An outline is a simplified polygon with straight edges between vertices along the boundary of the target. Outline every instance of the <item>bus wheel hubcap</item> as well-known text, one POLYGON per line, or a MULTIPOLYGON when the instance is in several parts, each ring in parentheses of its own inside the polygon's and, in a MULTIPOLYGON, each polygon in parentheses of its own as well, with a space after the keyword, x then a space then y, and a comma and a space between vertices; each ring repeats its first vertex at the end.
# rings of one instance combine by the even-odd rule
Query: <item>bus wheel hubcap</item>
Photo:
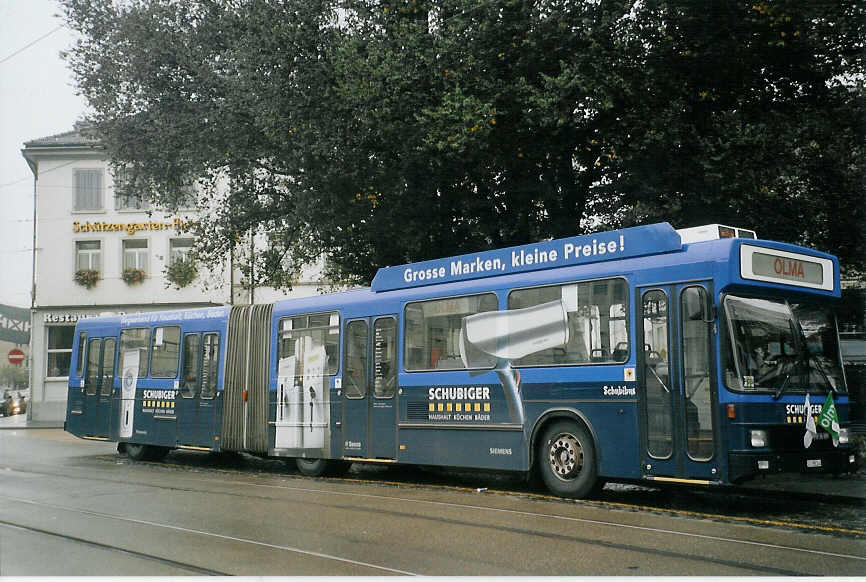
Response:
POLYGON ((583 462, 583 452, 576 438, 570 434, 560 434, 550 442, 549 457, 550 466, 556 476, 562 479, 572 479, 579 473, 583 462))

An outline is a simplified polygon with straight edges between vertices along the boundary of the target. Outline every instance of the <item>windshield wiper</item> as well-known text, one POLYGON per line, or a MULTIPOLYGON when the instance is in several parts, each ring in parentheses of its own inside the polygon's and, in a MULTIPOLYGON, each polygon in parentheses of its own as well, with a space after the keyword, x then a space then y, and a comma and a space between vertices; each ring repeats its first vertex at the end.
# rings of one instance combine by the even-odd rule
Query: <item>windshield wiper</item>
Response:
MULTIPOLYGON (((778 400, 786 389, 788 385, 793 372, 799 368, 802 362, 803 352, 798 344, 798 334, 797 330, 799 324, 796 320, 796 316, 786 300, 786 304, 793 319, 788 319, 789 328, 792 334, 792 338, 794 342, 795 358, 793 364, 788 370, 782 383, 774 394, 774 400, 778 400)), ((807 362, 807 372, 808 370, 808 360, 807 362)))
POLYGON ((795 370, 800 366, 801 360, 798 358, 788 370, 782 383, 777 390, 773 396, 774 400, 778 400, 783 393, 787 387, 793 372, 795 370))
MULTIPOLYGON (((809 382, 812 361, 815 365, 814 368, 820 373, 831 390, 836 393, 838 392, 833 382, 824 369, 820 361, 809 349, 807 339, 801 323, 795 311, 786 300, 786 304, 790 311, 792 318, 789 322, 792 326, 792 331, 795 335, 797 344, 796 349, 798 353, 798 361, 805 365, 805 372, 807 387, 809 382)), ((781 394, 781 387, 775 399, 781 394)))
POLYGON ((808 365, 814 362, 815 368, 821 375, 824 379, 827 384, 834 393, 840 393, 835 384, 826 372, 819 358, 811 353, 812 352, 807 352, 807 372, 808 370, 808 365))

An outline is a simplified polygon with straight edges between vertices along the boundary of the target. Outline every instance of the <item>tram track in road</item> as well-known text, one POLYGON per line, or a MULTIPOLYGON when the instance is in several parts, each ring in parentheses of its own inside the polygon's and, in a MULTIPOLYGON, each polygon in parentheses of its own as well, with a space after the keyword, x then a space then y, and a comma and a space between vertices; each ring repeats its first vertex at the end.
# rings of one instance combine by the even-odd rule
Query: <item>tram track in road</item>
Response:
MULTIPOLYGON (((619 552, 629 552, 669 559, 698 559, 709 566, 738 568, 752 571, 757 575, 780 576, 792 576, 803 575, 800 571, 764 565, 746 564, 738 560, 730 560, 704 556, 697 558, 673 550, 643 547, 638 545, 600 540, 572 534, 567 535, 551 533, 525 528, 501 526, 488 524, 481 526, 475 521, 448 519, 425 516, 426 520, 473 528, 482 527, 486 530, 581 544, 619 552)), ((719 542, 729 542, 760 546, 770 549, 800 552, 807 552, 834 558, 851 558, 853 556, 771 544, 766 544, 653 528, 626 525, 608 521, 590 520, 537 513, 497 509, 483 506, 408 499, 401 497, 347 493, 304 488, 272 486, 284 490, 321 494, 356 496, 382 500, 429 504, 484 511, 497 511, 529 517, 571 521, 594 525, 632 528, 649 532, 697 538, 719 542)), ((54 504, 4 496, 0 496, 17 502, 107 519, 171 530, 303 554, 400 575, 418 575, 411 572, 287 546, 246 539, 166 524, 62 506, 54 504)), ((43 529, 0 520, 0 527, 8 527, 33 532, 145 559, 205 575, 229 575, 228 573, 212 570, 181 562, 43 529)), ((348 511, 366 511, 379 515, 386 514, 402 519, 419 518, 414 512, 377 509, 366 509, 347 504, 327 504, 327 508, 348 511)), ((264 500, 274 501, 271 497, 262 496, 264 500)))
MULTIPOLYGON (((170 490, 256 499, 271 503, 288 501, 284 494, 293 495, 291 501, 340 512, 366 512, 372 517, 387 515, 399 520, 419 519, 469 528, 480 528, 488 534, 512 534, 586 545, 616 552, 631 552, 659 558, 700 560, 709 567, 733 567, 765 575, 803 575, 802 571, 788 569, 771 564, 746 564, 741 561, 709 556, 697 556, 664 547, 654 547, 593 538, 572 533, 557 533, 538 528, 530 528, 492 523, 481 523, 474 519, 441 518, 433 515, 418 516, 422 511, 412 511, 412 507, 425 506, 446 510, 492 514, 546 521, 582 524, 592 527, 615 528, 710 543, 757 547, 791 554, 810 553, 817 557, 851 560, 866 564, 866 557, 843 553, 696 533, 691 531, 628 524, 616 519, 593 519, 555 514, 555 506, 549 511, 522 511, 481 503, 457 503, 415 498, 411 495, 395 495, 334 490, 331 485, 377 485, 381 487, 407 487, 406 483, 357 479, 324 479, 312 481, 321 485, 301 486, 301 481, 309 483, 311 478, 288 474, 279 476, 292 482, 262 483, 236 479, 257 474, 246 471, 212 468, 200 473, 194 472, 181 478, 186 482, 194 482, 188 487, 170 486, 170 490), (339 497, 368 501, 378 506, 370 507, 339 501, 339 497), (221 478, 206 472, 214 472, 230 478, 221 478), (264 491, 278 491, 282 493, 271 495, 264 491), (409 504, 407 508, 398 509, 400 504, 409 504), (233 491, 233 487, 242 487, 243 491, 233 491)), ((228 536, 213 532, 57 505, 55 509, 77 512, 88 516, 118 520, 197 535, 208 536, 343 561, 406 575, 410 572, 313 552, 299 548, 228 536)), ((534 500, 573 505, 585 505, 589 508, 648 509, 643 507, 592 501, 573 501, 533 494, 534 500)), ((98 476, 97 480, 163 490, 168 488, 143 479, 130 481, 127 476, 123 480, 98 476)), ((471 492, 467 488, 407 484, 416 491, 471 492)), ((496 490, 488 490, 491 499, 525 495, 496 490)), ((149 470, 168 468, 160 463, 135 463, 149 470)), ((669 512, 680 516, 701 518, 716 517, 703 514, 669 512)), ((16 499, 16 501, 49 507, 54 505, 38 501, 16 499)), ((64 474, 61 476, 76 479, 82 476, 64 474)), ((670 548, 678 547, 682 544, 671 542, 670 548)), ((782 523, 777 525, 792 527, 791 523, 782 523)))
MULTIPOLYGON (((733 487, 696 488, 680 486, 666 486, 658 487, 612 483, 599 498, 584 500, 565 499, 529 487, 522 479, 478 470, 438 470, 432 473, 408 468, 372 466, 363 471, 341 477, 321 477, 317 479, 330 482, 364 483, 376 486, 407 487, 484 493, 545 501, 555 504, 588 504, 628 511, 655 512, 686 517, 748 524, 764 527, 786 527, 801 531, 866 538, 866 504, 862 500, 827 495, 811 496, 803 493, 783 494, 756 489, 733 487), (798 502, 795 519, 784 517, 785 509, 793 502, 798 502), (838 519, 840 512, 854 517, 854 525, 839 524, 838 519), (372 471, 374 478, 364 477, 372 471)), ((199 453, 184 453, 174 460, 152 463, 156 467, 195 471, 205 470, 230 474, 247 475, 255 474, 300 479, 309 479, 295 472, 288 472, 283 461, 252 458, 241 466, 219 462, 199 453)), ((117 462, 119 458, 104 456, 103 460, 117 462)))
MULTIPOLYGON (((823 525, 812 521, 807 522, 769 517, 759 517, 687 509, 667 501, 668 495, 687 496, 686 503, 691 499, 711 497, 704 504, 721 504, 729 508, 736 508, 738 498, 749 504, 755 503, 768 504, 766 492, 733 488, 718 488, 711 490, 691 490, 687 488, 675 488, 655 490, 638 486, 626 486, 626 492, 604 495, 599 499, 573 500, 528 490, 487 487, 482 488, 451 484, 445 479, 430 482, 408 479, 366 478, 362 476, 345 476, 341 477, 320 477, 315 479, 322 482, 363 484, 381 487, 391 487, 476 493, 529 499, 555 504, 582 505, 636 512, 652 512, 690 518, 739 523, 763 527, 783 527, 805 532, 820 533, 857 538, 866 538, 866 528, 823 525), (639 503, 617 500, 638 495, 647 502, 639 503)), ((312 479, 297 473, 270 470, 264 471, 254 469, 208 465, 190 465, 178 462, 131 461, 114 456, 100 456, 95 458, 113 464, 133 464, 162 469, 195 473, 204 471, 236 476, 264 475, 287 479, 308 480, 312 479)), ((862 501, 844 498, 832 499, 826 496, 821 498, 820 503, 844 508, 860 514, 864 505, 862 501)), ((800 501, 818 503, 801 495, 794 498, 800 501)), ((201 489, 173 487, 178 491, 198 491, 201 489)), ((209 483, 212 479, 200 479, 200 483, 209 483)), ((813 509, 811 513, 820 514, 821 509, 813 509)), ((201 458, 201 453, 189 453, 201 458)), ((32 467, 20 469, 32 472, 32 467)))
POLYGON ((210 569, 145 553, 114 545, 107 544, 70 535, 0 519, 0 528, 25 532, 46 536, 92 548, 109 551, 127 556, 161 564, 198 575, 219 576, 226 576, 230 573, 210 569))
MULTIPOLYGON (((64 506, 56 504, 0 495, 1 498, 28 505, 74 513, 86 516, 119 521, 124 523, 170 530, 177 532, 212 538, 270 549, 284 551, 338 562, 383 573, 412 576, 417 575, 415 573, 325 553, 308 550, 292 546, 268 543, 252 539, 226 535, 220 533, 116 515, 107 513, 64 506)), ((225 576, 231 574, 208 569, 123 548, 60 533, 15 523, 0 519, 0 525, 43 534, 100 548, 121 552, 135 557, 144 558, 204 574, 225 576)))

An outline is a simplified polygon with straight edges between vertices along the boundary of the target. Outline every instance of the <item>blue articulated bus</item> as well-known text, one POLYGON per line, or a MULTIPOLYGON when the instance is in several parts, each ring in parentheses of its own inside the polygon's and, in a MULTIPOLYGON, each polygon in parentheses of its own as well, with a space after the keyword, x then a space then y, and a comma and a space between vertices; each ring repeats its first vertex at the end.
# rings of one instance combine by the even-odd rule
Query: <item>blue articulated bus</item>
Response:
POLYGON ((848 472, 857 463, 848 438, 849 404, 833 307, 840 297, 838 260, 833 256, 793 245, 756 239, 754 232, 717 225, 679 230, 662 223, 380 269, 370 288, 253 306, 233 306, 91 318, 77 322, 70 375, 66 431, 83 438, 115 441, 133 459, 158 459, 173 449, 241 452, 294 460, 305 475, 337 473, 354 461, 479 468, 538 474, 554 494, 571 497, 588 496, 607 480, 731 485, 768 472, 848 472), (836 414, 832 432, 822 428, 826 414, 836 414), (805 430, 820 415, 817 429, 805 430))

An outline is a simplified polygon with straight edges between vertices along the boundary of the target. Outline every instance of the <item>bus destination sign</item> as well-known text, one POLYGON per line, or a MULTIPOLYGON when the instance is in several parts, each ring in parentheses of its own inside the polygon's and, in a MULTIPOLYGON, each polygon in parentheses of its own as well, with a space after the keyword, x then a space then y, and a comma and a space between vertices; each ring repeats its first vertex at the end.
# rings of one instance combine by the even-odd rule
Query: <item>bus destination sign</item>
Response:
POLYGON ((741 250, 741 274, 743 278, 771 282, 807 287, 832 291, 834 286, 833 275, 833 264, 831 260, 817 257, 748 245, 742 245, 741 250))

